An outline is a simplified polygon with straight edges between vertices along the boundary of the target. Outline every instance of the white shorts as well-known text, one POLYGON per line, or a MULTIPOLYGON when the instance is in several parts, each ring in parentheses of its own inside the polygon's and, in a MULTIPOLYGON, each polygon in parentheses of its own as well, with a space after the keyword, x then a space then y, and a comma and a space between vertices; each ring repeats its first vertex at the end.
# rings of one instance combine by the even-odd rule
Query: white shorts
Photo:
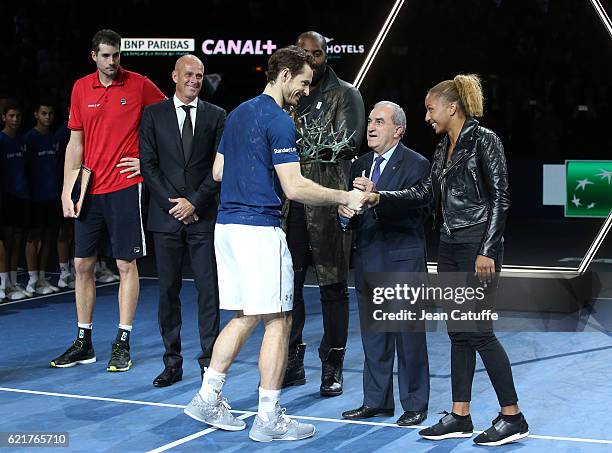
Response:
POLYGON ((283 230, 278 227, 244 225, 240 224, 216 224, 214 241, 217 265, 219 288, 220 308, 226 310, 241 310, 246 315, 270 314, 291 311, 293 307, 293 270, 292 261, 283 230))

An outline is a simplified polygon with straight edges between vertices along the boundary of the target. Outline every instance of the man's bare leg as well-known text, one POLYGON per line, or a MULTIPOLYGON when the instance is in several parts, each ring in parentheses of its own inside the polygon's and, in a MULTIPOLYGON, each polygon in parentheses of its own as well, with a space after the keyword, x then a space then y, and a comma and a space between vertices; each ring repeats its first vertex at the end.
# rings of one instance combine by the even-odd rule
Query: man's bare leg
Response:
MULTIPOLYGON (((139 275, 136 260, 128 261, 117 259, 116 262, 119 272, 120 280, 118 295, 119 311, 119 323, 127 326, 131 326, 134 318, 139 296, 139 275)), ((95 268, 95 260, 94 261, 95 268)))
POLYGON ((218 336, 214 346, 210 365, 205 372, 201 388, 184 411, 188 416, 221 429, 234 431, 243 429, 247 426, 243 421, 238 419, 228 411, 228 406, 222 403, 220 397, 226 374, 242 347, 261 319, 261 316, 245 316, 242 312, 238 312, 234 318, 228 323, 218 336))
POLYGON ((10 286, 8 270, 6 251, 4 241, 0 239, 0 291, 2 294, 2 298, 6 297, 6 290, 8 286, 10 286))
POLYGON ((77 319, 80 324, 91 324, 96 300, 96 291, 94 269, 96 258, 97 257, 75 258, 75 272, 76 276, 75 285, 75 291, 77 314, 77 319))
POLYGON ((33 293, 35 293, 36 287, 38 280, 38 275, 41 268, 39 260, 39 252, 41 245, 41 238, 42 230, 39 228, 33 228, 28 232, 26 240, 25 253, 26 263, 28 271, 29 277, 26 287, 26 291, 33 293))
POLYGON ((226 374, 244 344, 261 319, 261 316, 244 315, 239 311, 234 318, 226 325, 220 333, 214 345, 210 366, 215 372, 226 374))
POLYGON ((280 390, 282 383, 287 363, 288 343, 292 320, 291 312, 268 315, 263 315, 265 330, 260 351, 259 360, 259 368, 261 379, 260 386, 265 389, 272 390, 280 390))

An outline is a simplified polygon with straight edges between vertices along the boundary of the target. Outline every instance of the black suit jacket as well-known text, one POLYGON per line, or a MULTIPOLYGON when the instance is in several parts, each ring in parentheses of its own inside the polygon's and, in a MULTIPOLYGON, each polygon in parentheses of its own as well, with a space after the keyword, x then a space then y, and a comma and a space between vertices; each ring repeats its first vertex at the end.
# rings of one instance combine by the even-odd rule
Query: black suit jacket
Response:
POLYGON ((199 220, 185 227, 194 232, 213 232, 218 204, 219 184, 212 179, 212 166, 225 124, 226 112, 219 107, 198 99, 193 148, 189 161, 185 161, 173 97, 159 103, 148 106, 144 109, 139 132, 141 173, 151 194, 148 217, 147 229, 154 232, 174 233, 185 225, 167 212, 175 205, 167 199, 185 197, 194 205, 199 220))

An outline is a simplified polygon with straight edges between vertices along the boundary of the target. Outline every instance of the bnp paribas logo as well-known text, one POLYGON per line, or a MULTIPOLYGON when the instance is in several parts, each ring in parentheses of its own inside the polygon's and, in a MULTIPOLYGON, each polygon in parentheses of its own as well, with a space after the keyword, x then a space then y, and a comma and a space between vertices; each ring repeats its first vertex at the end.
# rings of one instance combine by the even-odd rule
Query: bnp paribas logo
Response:
POLYGON ((606 217, 612 209, 612 161, 566 161, 566 194, 565 213, 566 217, 606 217))

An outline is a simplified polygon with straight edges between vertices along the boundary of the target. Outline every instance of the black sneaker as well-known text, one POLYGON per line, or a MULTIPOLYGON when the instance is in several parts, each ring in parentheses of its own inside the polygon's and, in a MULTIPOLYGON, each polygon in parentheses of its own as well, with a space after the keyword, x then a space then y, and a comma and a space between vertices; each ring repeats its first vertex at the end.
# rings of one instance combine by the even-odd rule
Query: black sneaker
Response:
POLYGON ((475 438, 474 442, 479 445, 488 446, 498 446, 517 441, 528 436, 529 434, 528 425, 522 413, 517 414, 521 416, 515 421, 511 421, 503 417, 501 413, 492 422, 492 426, 475 438))
POLYGON ((128 371, 132 364, 130 357, 129 346, 126 346, 119 343, 113 343, 112 346, 111 357, 108 363, 107 367, 107 371, 112 372, 117 372, 128 371))
POLYGON ((436 424, 419 431, 419 435, 424 438, 430 440, 440 440, 452 438, 468 438, 472 436, 473 432, 473 425, 470 415, 460 418, 451 413, 444 411, 445 416, 436 424))
POLYGON ((87 344, 78 338, 64 353, 50 362, 51 367, 64 368, 71 367, 80 364, 87 364, 96 362, 96 356, 92 344, 87 344))

